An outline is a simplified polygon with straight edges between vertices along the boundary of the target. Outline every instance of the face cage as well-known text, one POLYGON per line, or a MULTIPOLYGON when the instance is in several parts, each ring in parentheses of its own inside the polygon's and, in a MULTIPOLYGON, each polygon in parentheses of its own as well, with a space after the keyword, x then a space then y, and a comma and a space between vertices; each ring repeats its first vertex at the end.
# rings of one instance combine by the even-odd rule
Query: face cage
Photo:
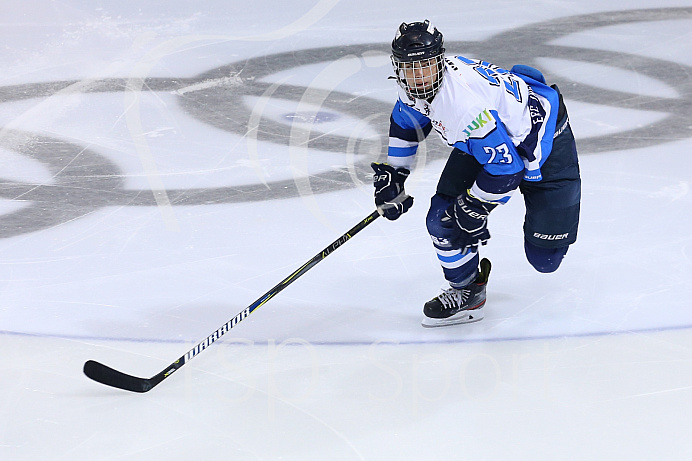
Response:
POLYGON ((444 55, 441 54, 432 58, 419 61, 403 62, 398 60, 393 56, 391 57, 392 63, 397 80, 399 84, 407 93, 410 97, 418 99, 427 99, 431 98, 436 94, 440 87, 442 82, 442 77, 445 70, 444 61, 444 55))

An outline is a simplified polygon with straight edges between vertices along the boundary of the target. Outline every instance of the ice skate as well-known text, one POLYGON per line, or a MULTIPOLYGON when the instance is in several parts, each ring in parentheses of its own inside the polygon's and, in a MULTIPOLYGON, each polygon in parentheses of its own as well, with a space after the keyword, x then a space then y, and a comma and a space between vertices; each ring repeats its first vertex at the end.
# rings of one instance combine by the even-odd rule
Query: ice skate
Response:
POLYGON ((486 287, 491 267, 490 260, 483 258, 480 263, 480 270, 476 279, 470 284, 460 289, 452 288, 444 290, 441 294, 425 304, 424 309, 425 318, 422 322, 423 327, 435 327, 477 322, 484 318, 483 308, 486 301, 486 287))

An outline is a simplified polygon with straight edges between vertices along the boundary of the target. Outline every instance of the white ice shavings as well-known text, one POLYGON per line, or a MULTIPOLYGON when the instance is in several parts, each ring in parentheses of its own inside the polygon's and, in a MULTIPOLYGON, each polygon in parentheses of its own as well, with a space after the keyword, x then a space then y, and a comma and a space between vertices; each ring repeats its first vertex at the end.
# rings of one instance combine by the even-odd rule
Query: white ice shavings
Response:
POLYGON ((685 181, 678 181, 678 183, 673 185, 666 186, 655 192, 651 194, 651 198, 660 198, 667 199, 671 201, 676 201, 688 196, 690 187, 689 182, 685 181))
POLYGON ((174 94, 181 95, 188 93, 202 90, 222 86, 227 86, 231 87, 236 86, 240 86, 243 84, 243 80, 240 76, 242 71, 236 73, 232 73, 228 76, 215 79, 211 79, 179 89, 173 92, 174 94))

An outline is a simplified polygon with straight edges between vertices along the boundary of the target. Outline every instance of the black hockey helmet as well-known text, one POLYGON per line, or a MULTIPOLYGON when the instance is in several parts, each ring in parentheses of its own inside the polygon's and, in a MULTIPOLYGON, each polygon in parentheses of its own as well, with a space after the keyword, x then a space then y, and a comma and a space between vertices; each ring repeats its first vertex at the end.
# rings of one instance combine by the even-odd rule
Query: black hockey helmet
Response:
POLYGON ((439 56, 444 53, 443 42, 443 35, 431 24, 428 19, 423 22, 403 23, 400 25, 392 42, 392 55, 397 61, 404 62, 409 62, 423 60, 439 56))
POLYGON ((444 48, 443 36, 428 20, 422 22, 404 23, 399 26, 391 46, 392 50, 391 59, 397 81, 410 98, 427 99, 434 97, 442 83, 442 79, 445 68, 444 63, 444 48))

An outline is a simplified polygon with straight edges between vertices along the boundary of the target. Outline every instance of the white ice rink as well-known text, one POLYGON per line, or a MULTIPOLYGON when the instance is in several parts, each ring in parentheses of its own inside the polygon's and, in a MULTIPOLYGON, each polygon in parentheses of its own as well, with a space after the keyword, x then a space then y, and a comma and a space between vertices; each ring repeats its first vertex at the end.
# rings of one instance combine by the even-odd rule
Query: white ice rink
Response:
POLYGON ((692 1, 548 1, 490 0, 479 2, 389 0, 191 1, 4 0, 0 7, 0 360, 0 460, 664 460, 692 460, 692 193, 692 1), (433 133, 421 147, 418 163, 406 187, 417 200, 410 212, 394 223, 380 218, 149 393, 135 394, 101 385, 83 376, 82 364, 91 358, 133 375, 151 377, 234 316, 374 210, 367 165, 385 153, 389 110, 397 97, 386 52, 398 24, 430 18, 445 35, 448 52, 486 59, 505 68, 517 63, 538 66, 564 93, 580 152, 583 192, 579 237, 556 274, 538 274, 525 260, 522 241, 523 204, 520 194, 490 216, 491 242, 481 252, 493 262, 483 322, 439 329, 421 328, 422 305, 445 285, 423 221, 448 149, 433 133))

